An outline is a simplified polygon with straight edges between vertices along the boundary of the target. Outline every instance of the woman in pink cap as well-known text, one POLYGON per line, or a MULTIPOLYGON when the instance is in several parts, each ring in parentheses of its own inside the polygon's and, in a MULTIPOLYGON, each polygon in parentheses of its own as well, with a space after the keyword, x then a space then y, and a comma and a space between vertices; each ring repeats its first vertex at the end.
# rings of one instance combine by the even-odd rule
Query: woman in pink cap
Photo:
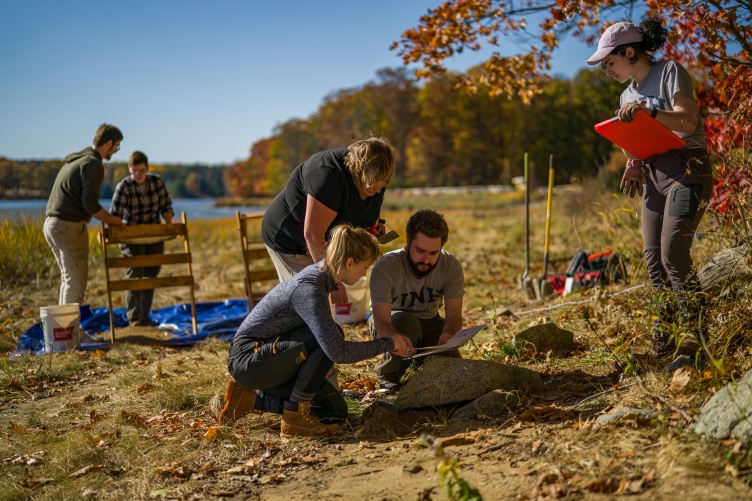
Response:
POLYGON ((622 122, 631 122, 638 110, 642 110, 685 140, 687 146, 642 160, 629 156, 620 187, 625 194, 642 196, 642 229, 648 274, 656 295, 656 310, 653 329, 653 345, 658 353, 670 351, 684 358, 671 364, 702 363, 697 336, 704 331, 700 329, 701 311, 704 305, 690 254, 690 247, 696 230, 712 193, 712 171, 706 148, 704 130, 698 107, 694 97, 692 81, 686 69, 677 62, 669 60, 656 61, 652 54, 665 44, 668 33, 658 18, 645 17, 639 26, 625 22, 616 23, 608 28, 601 37, 596 51, 587 62, 591 65, 600 64, 607 74, 621 83, 631 82, 621 95, 618 117, 622 122), (672 289, 676 294, 664 294, 672 289))

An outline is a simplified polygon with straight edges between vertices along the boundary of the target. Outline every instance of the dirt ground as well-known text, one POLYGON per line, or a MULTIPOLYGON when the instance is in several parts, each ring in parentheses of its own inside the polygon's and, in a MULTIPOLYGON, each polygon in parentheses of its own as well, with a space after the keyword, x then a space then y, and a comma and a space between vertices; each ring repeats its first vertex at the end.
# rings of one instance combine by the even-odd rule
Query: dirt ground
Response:
MULTIPOLYGON (((470 421, 448 420, 450 408, 400 412, 398 434, 379 436, 378 427, 363 428, 360 418, 351 419, 340 437, 319 440, 279 437, 279 417, 267 414, 251 415, 231 425, 217 428, 219 437, 209 442, 201 438, 214 426, 224 375, 219 373, 209 385, 215 388, 214 402, 185 411, 180 421, 202 422, 193 435, 167 431, 161 439, 134 440, 129 434, 155 431, 135 429, 116 421, 130 397, 112 395, 123 387, 132 367, 99 367, 71 380, 48 386, 28 398, 18 398, 2 403, 5 441, 3 458, 7 466, 14 441, 11 423, 26 423, 28 435, 36 433, 29 424, 36 421, 46 434, 58 437, 76 433, 92 421, 91 413, 108 416, 89 431, 96 437, 105 436, 111 444, 96 455, 96 464, 105 464, 109 470, 91 472, 83 479, 97 480, 88 492, 85 481, 75 491, 90 499, 220 499, 305 500, 315 499, 432 500, 449 499, 436 470, 441 461, 456 461, 462 468, 455 471, 486 499, 610 499, 621 494, 636 499, 752 499, 752 491, 724 459, 724 445, 708 443, 682 430, 685 424, 680 414, 667 409, 656 422, 640 425, 633 421, 597 431, 590 429, 593 417, 612 408, 611 400, 650 400, 634 385, 618 397, 608 393, 580 404, 600 391, 611 389, 620 376, 608 363, 591 369, 553 368, 550 362, 523 364, 542 373, 544 393, 524 398, 521 408, 528 411, 470 421), (140 464, 129 458, 124 464, 114 457, 130 444, 139 448, 140 464), (152 463, 174 472, 156 481, 149 479, 152 463), (72 417, 82 401, 86 411, 72 417)), ((192 380, 191 372, 215 368, 227 358, 221 342, 208 347, 176 350, 144 348, 153 352, 140 368, 150 375, 160 365, 163 377, 176 379, 175 384, 192 380)), ((367 404, 375 399, 392 397, 350 391, 347 398, 367 404)), ((27 490, 28 498, 57 499, 46 486, 27 490)), ((8 471, 14 478, 20 473, 9 467, 8 471)), ((358 369, 364 374, 369 368, 364 364, 358 369)), ((658 400, 651 407, 662 408, 658 400)))
MULTIPOLYGON (((147 328, 120 329, 118 345, 106 353, 85 353, 7 360, 0 397, 1 463, 0 497, 7 499, 105 499, 416 500, 473 499, 448 492, 447 479, 478 492, 485 500, 522 499, 612 499, 618 496, 649 500, 721 500, 752 499, 744 445, 735 441, 707 442, 688 431, 688 423, 721 383, 695 371, 678 390, 670 374, 662 373, 644 338, 647 321, 644 290, 617 296, 627 285, 612 286, 605 297, 575 296, 582 304, 564 305, 568 298, 554 298, 542 303, 526 300, 517 287, 516 275, 523 269, 519 248, 518 210, 446 211, 451 226, 459 229, 448 247, 464 261, 468 293, 463 310, 467 326, 481 321, 490 325, 463 349, 463 356, 512 364, 538 371, 544 386, 541 394, 523 395, 517 411, 470 420, 451 420, 451 407, 399 412, 397 424, 381 434, 378 423, 365 422, 359 413, 374 401, 395 399, 377 392, 372 370, 374 360, 340 368, 340 381, 353 411, 340 436, 321 440, 279 437, 279 416, 257 413, 225 427, 216 424, 227 380, 227 343, 213 341, 182 349, 162 346, 163 333, 147 328), (549 353, 504 353, 511 336, 530 325, 551 321, 574 332, 576 348, 570 356, 556 357, 549 353), (658 418, 645 424, 630 420, 594 431, 595 418, 621 405, 658 410, 658 418), (505 248, 497 235, 517 234, 505 248)), ((243 296, 231 226, 227 235, 195 243, 199 302, 243 296)), ((57 286, 42 282, 3 292, 1 304, 7 313, 3 325, 29 326, 39 305, 54 301, 57 286)), ((94 306, 106 304, 103 276, 94 269, 89 294, 94 306)), ((554 255, 578 245, 564 229, 554 243, 554 255)), ((158 294, 155 308, 186 300, 181 294, 158 294)), ((345 327, 349 339, 366 337, 363 324, 345 327)), ((394 211, 387 216, 397 228, 403 227, 407 212, 394 211)))

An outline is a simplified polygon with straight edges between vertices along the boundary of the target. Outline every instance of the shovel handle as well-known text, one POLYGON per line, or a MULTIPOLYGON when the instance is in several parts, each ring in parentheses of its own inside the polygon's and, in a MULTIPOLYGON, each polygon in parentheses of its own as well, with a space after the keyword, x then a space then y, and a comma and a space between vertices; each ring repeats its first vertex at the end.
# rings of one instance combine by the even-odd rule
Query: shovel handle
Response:
POLYGON ((547 277, 548 263, 549 243, 551 216, 552 218, 552 198, 554 182, 554 177, 553 154, 551 154, 549 164, 549 177, 547 199, 546 221, 545 234, 544 257, 543 274, 542 278, 547 277))

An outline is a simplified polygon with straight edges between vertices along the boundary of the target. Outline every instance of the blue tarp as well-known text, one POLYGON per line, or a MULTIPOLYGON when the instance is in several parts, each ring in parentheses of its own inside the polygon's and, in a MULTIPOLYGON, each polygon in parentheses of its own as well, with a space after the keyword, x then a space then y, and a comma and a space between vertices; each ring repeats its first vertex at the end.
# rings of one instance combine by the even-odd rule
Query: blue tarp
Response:
MULTIPOLYGON (((192 331, 191 308, 190 304, 184 304, 152 310, 150 314, 151 318, 160 323, 160 328, 164 329, 165 337, 163 343, 173 346, 183 346, 192 345, 208 337, 215 337, 221 340, 230 340, 247 315, 247 301, 243 299, 232 299, 221 302, 196 303, 198 333, 194 335, 192 331)), ((80 306, 82 337, 78 349, 85 350, 108 349, 110 345, 104 338, 103 332, 109 331, 109 310, 105 307, 92 309, 88 305, 80 306)), ((27 330, 19 339, 15 354, 45 354, 43 329, 40 322, 27 330)), ((115 328, 123 328, 128 326, 125 308, 114 309, 115 328)))

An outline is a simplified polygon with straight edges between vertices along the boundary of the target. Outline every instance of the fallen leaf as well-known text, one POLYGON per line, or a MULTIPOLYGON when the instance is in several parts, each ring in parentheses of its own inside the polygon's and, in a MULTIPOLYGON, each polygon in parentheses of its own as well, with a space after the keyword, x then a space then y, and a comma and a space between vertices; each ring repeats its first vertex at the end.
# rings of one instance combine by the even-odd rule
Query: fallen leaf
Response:
POLYGON ((27 433, 26 429, 22 426, 15 423, 11 421, 10 423, 9 421, 9 427, 13 432, 14 433, 18 435, 24 435, 27 433))
POLYGON ((238 475, 250 475, 256 472, 257 468, 254 466, 245 465, 241 465, 229 469, 224 472, 225 474, 238 475))
POLYGON ((219 438, 220 434, 219 429, 216 427, 212 426, 207 429, 207 430, 202 437, 202 439, 208 441, 212 441, 218 438, 219 438))
POLYGON ((669 392, 675 394, 679 394, 684 392, 691 379, 692 374, 693 370, 686 367, 682 367, 674 372, 671 380, 669 388, 669 392))
POLYGON ((520 421, 540 421, 538 420, 552 421, 567 420, 576 418, 578 416, 575 412, 558 407, 554 405, 546 405, 542 406, 536 406, 529 408, 520 415, 520 421))
POLYGON ((598 493, 602 493, 606 494, 615 492, 619 489, 620 485, 620 481, 610 478, 605 480, 601 479, 598 479, 590 482, 583 487, 583 490, 587 492, 598 493))
POLYGON ((37 487, 48 484, 54 481, 56 479, 49 477, 26 477, 22 479, 21 484, 26 487, 37 487))
POLYGON ((105 467, 105 465, 101 463, 95 463, 84 467, 70 474, 69 477, 77 478, 86 474, 90 472, 101 469, 105 467))
POLYGON ((176 462, 168 463, 162 466, 158 466, 154 468, 154 471, 159 474, 165 476, 174 476, 180 478, 187 478, 190 476, 191 472, 190 468, 187 463, 180 461, 176 462))
POLYGON ((135 412, 128 412, 124 410, 121 413, 121 417, 127 422, 137 427, 144 428, 148 428, 148 426, 144 419, 135 412))
POLYGON ((150 383, 145 383, 137 388, 137 392, 140 393, 144 393, 153 389, 155 387, 150 383))
POLYGON ((279 482, 286 479, 288 477, 284 474, 282 473, 274 475, 270 475, 262 477, 258 480, 259 484, 263 484, 261 485, 267 484, 273 482, 279 482))

